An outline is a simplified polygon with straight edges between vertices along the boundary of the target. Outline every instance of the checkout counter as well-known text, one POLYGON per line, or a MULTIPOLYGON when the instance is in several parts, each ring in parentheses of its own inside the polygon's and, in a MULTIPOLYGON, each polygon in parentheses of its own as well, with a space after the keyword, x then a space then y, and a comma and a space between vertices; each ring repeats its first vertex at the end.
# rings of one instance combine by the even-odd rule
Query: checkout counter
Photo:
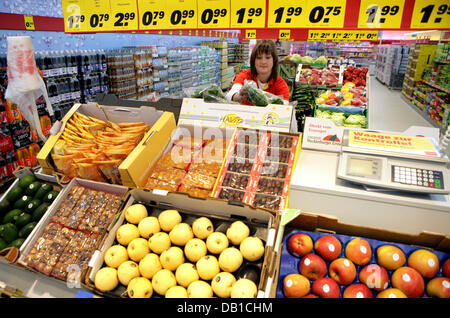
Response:
MULTIPOLYGON (((390 151, 378 151, 378 157, 382 160, 395 157, 395 165, 389 167, 388 178, 393 181, 394 166, 401 166, 401 163, 418 168, 431 168, 425 172, 434 171, 440 177, 439 188, 431 190, 424 187, 422 192, 418 186, 398 183, 398 190, 392 182, 385 181, 385 185, 381 187, 352 178, 342 171, 343 167, 350 169, 346 161, 349 153, 367 154, 370 158, 375 151, 349 148, 348 131, 317 118, 308 118, 305 124, 302 148, 291 180, 289 196, 289 207, 320 214, 336 217, 339 222, 406 233, 413 235, 428 232, 450 235, 450 197, 448 193, 450 188, 450 173, 448 167, 448 157, 439 155, 435 156, 401 153, 394 154, 390 151), (337 136, 331 142, 325 142, 321 136, 337 136), (405 192, 407 186, 411 187, 405 192)), ((358 166, 355 170, 367 169, 367 163, 358 166)))

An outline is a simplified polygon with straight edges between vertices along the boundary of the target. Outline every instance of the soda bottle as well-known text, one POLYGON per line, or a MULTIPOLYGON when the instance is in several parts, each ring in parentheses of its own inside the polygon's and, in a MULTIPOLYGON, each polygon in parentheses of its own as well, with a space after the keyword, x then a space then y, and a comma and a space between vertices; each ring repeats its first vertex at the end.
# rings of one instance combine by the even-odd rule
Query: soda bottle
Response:
POLYGON ((0 128, 0 152, 4 154, 10 151, 14 150, 14 146, 11 133, 8 127, 10 125, 6 124, 2 124, 0 128))
POLYGON ((8 177, 13 177, 14 175, 13 173, 19 165, 18 160, 16 156, 14 151, 9 151, 11 152, 8 152, 5 159, 6 161, 7 173, 8 177))
MULTIPOLYGON (((3 158, 3 156, 0 156, 0 180, 6 180, 8 177, 8 173, 7 164, 5 158, 3 158)), ((3 153, 1 154, 3 155, 3 153)))
POLYGON ((101 64, 101 70, 104 71, 107 69, 107 65, 106 54, 104 50, 100 50, 100 61, 99 61, 101 64))

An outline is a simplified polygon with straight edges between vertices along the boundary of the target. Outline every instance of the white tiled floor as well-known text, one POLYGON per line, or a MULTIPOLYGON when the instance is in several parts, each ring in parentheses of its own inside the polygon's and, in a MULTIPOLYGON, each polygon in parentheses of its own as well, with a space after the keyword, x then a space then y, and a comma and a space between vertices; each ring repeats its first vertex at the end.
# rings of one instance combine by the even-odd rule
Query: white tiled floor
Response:
POLYGON ((402 94, 400 90, 391 90, 386 86, 382 84, 372 75, 370 79, 369 96, 369 129, 393 131, 401 132, 412 126, 434 127, 425 119, 419 114, 402 98, 402 94))

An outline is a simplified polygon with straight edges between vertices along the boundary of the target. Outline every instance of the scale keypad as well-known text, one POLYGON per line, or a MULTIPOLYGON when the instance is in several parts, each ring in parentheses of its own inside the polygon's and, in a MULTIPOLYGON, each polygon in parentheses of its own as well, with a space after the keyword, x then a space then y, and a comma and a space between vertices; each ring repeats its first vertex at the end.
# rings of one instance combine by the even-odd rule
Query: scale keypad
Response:
POLYGON ((392 172, 391 174, 392 178, 392 182, 417 186, 431 188, 443 189, 444 188, 442 171, 438 171, 432 170, 415 168, 398 166, 392 166, 392 172))

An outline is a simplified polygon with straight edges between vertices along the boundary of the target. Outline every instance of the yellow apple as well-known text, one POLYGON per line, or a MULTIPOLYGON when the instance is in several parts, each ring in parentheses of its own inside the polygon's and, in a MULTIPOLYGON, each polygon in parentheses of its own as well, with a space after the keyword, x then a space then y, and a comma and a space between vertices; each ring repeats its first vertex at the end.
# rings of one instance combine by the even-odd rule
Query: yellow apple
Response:
POLYGON ((114 268, 118 268, 120 264, 128 260, 128 255, 127 250, 124 246, 120 245, 114 245, 107 249, 105 253, 104 259, 106 264, 110 267, 114 268))
POLYGON ((211 287, 207 282, 199 280, 193 282, 189 285, 187 289, 188 297, 191 298, 212 298, 213 296, 213 291, 211 287))
POLYGON ((140 237, 139 231, 137 227, 133 224, 127 223, 128 224, 124 224, 119 227, 116 233, 116 238, 119 243, 119 244, 127 246, 132 240, 140 237))
POLYGON ((216 254, 220 254, 224 249, 228 247, 229 244, 227 236, 224 233, 220 232, 215 232, 211 234, 207 237, 206 244, 207 248, 211 253, 216 254))
POLYGON ((139 263, 139 269, 141 276, 150 279, 154 276, 155 272, 156 273, 162 269, 162 266, 160 262, 160 258, 157 254, 151 253, 149 253, 142 258, 139 263))
POLYGON ((214 232, 214 227, 212 223, 208 218, 204 217, 200 217, 193 222, 192 227, 193 232, 196 237, 200 239, 206 239, 210 234, 214 232))
POLYGON ((176 225, 175 225, 171 231, 170 230, 169 236, 171 240, 172 243, 179 246, 185 246, 186 243, 190 240, 194 238, 194 235, 190 226, 186 223, 180 223, 176 225))
POLYGON ((193 238, 187 242, 184 248, 184 252, 187 259, 192 262, 196 263, 199 259, 207 254, 207 248, 206 243, 202 240, 197 238, 193 238))
POLYGON ((128 222, 133 224, 137 224, 144 218, 148 216, 148 214, 147 210, 145 206, 141 204, 136 204, 129 206, 125 211, 125 218, 128 222))
POLYGON ((422 249, 418 249, 411 254, 408 258, 408 266, 413 268, 417 270, 420 274, 426 278, 430 278, 434 277, 437 273, 439 269, 439 261, 436 255, 432 252, 428 250, 422 249))
POLYGON ((230 272, 230 273, 235 271, 241 266, 243 261, 243 257, 241 253, 237 248, 233 247, 229 247, 224 250, 221 253, 218 260, 220 269, 221 269, 226 272, 230 272))
POLYGON ((257 237, 246 237, 241 243, 239 248, 244 258, 249 261, 255 261, 261 258, 264 254, 265 249, 264 246, 263 242, 257 237))
POLYGON ((148 245, 151 251, 155 253, 160 254, 171 246, 171 243, 170 238, 168 234, 164 232, 158 232, 149 238, 148 243, 148 245))
POLYGON ((168 249, 162 252, 160 256, 160 261, 163 268, 173 271, 175 271, 178 267, 179 266, 184 263, 184 256, 183 252, 180 247, 173 246, 168 249))
POLYGON ((95 287, 99 290, 104 292, 109 291, 111 291, 115 289, 119 283, 117 271, 115 268, 109 267, 104 267, 97 271, 97 272, 94 279, 95 287))
POLYGON ((167 232, 170 232, 176 224, 181 223, 182 219, 181 216, 177 210, 165 210, 159 214, 158 219, 161 229, 167 232))
POLYGON ((204 280, 211 280, 214 276, 220 272, 220 269, 218 261, 216 257, 211 255, 207 255, 203 257, 202 257, 196 264, 197 271, 199 275, 200 278, 204 280))
POLYGON ((211 286, 214 292, 218 297, 223 298, 229 298, 231 294, 232 287, 236 281, 234 275, 228 272, 221 272, 214 277, 211 282, 211 286))
POLYGON ((237 280, 235 284, 232 287, 231 294, 231 298, 256 298, 257 296, 257 288, 256 284, 252 281, 248 279, 240 278, 242 279, 237 280))
POLYGON ((117 271, 119 280, 122 285, 127 286, 132 279, 136 277, 139 277, 140 275, 138 264, 132 261, 125 261, 127 262, 123 262, 118 268, 117 271))
POLYGON ((240 244, 243 240, 244 239, 249 236, 250 231, 247 225, 241 221, 236 221, 231 224, 231 226, 227 229, 226 234, 227 238, 235 245, 240 245, 240 244))
POLYGON ((128 296, 131 298, 149 298, 153 295, 153 290, 151 282, 146 278, 142 277, 136 277, 131 280, 128 285, 127 290, 128 296))
POLYGON ((148 239, 151 236, 156 233, 160 232, 160 227, 159 222, 157 218, 153 216, 148 216, 141 220, 138 225, 138 229, 140 233, 141 237, 148 239))
POLYGON ((149 254, 150 250, 149 249, 147 240, 143 238, 136 238, 130 242, 127 248, 128 255, 130 259, 136 262, 139 262, 145 255, 149 254))
POLYGON ((160 295, 165 296, 166 293, 168 289, 174 286, 176 286, 176 280, 174 275, 171 271, 166 269, 162 269, 155 274, 152 279, 152 286, 154 291, 160 295))
POLYGON ((397 269, 401 267, 405 264, 406 259, 405 255, 403 251, 397 247, 392 245, 382 245, 377 250, 377 260, 379 265, 387 269, 392 271, 397 269))
POLYGON ((179 266, 176 270, 175 276, 178 284, 186 288, 188 287, 190 283, 194 281, 199 280, 199 276, 196 268, 194 264, 188 263, 184 263, 179 266))
POLYGON ((177 285, 170 288, 166 291, 165 298, 188 298, 188 296, 186 288, 177 285))
POLYGON ((376 297, 377 298, 407 298, 407 296, 400 290, 396 288, 389 288, 379 293, 376 297))

